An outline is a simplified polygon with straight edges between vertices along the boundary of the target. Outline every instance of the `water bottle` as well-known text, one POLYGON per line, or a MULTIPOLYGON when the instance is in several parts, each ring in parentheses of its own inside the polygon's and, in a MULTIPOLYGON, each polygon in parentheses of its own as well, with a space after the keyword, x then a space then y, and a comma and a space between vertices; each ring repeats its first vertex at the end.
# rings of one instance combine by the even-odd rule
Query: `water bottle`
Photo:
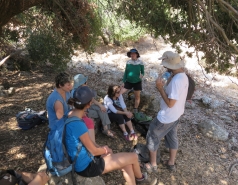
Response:
POLYGON ((171 75, 172 74, 168 72, 164 72, 166 73, 163 73, 161 77, 164 84, 166 84, 171 75))

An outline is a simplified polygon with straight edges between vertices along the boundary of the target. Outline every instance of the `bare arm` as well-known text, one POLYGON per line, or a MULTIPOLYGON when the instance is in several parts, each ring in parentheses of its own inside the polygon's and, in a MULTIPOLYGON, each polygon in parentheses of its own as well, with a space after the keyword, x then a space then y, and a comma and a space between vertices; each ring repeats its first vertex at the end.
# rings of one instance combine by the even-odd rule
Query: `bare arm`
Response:
POLYGON ((62 118, 64 116, 64 112, 63 105, 60 101, 56 101, 54 107, 56 114, 58 120, 62 118))
POLYGON ((92 129, 87 130, 89 131, 89 135, 91 139, 95 145, 97 147, 101 147, 96 143, 95 138, 95 131, 96 130, 92 129))
POLYGON ((169 108, 171 108, 175 105, 176 101, 176 100, 168 98, 168 97, 164 90, 163 85, 164 85, 161 79, 158 78, 156 81, 156 86, 158 89, 158 90, 160 93, 163 99, 169 108))
POLYGON ((80 136, 80 139, 83 144, 87 149, 93 156, 98 156, 106 154, 108 154, 112 153, 112 150, 106 146, 102 147, 101 148, 97 148, 90 138, 89 134, 88 133, 87 131, 85 134, 84 132, 84 134, 80 136), (104 147, 107 149, 105 150, 104 147), (106 151, 107 150, 107 153, 106 151))
POLYGON ((99 102, 93 98, 93 103, 98 106, 99 106, 102 112, 106 112, 106 110, 105 106, 104 106, 99 102))

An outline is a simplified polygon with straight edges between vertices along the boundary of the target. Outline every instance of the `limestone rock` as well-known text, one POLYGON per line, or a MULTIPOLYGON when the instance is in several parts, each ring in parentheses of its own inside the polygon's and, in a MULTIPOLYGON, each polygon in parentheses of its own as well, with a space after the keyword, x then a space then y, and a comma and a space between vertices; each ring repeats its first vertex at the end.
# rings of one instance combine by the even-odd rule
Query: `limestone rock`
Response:
POLYGON ((228 140, 228 136, 229 134, 225 128, 223 128, 212 121, 210 120, 206 121, 204 121, 198 124, 198 126, 202 133, 208 137, 213 138, 215 140, 219 140, 224 141, 228 140))
MULTIPOLYGON (((77 184, 84 185, 105 185, 105 183, 101 177, 100 176, 89 178, 87 178, 77 175, 76 172, 74 176, 76 179, 77 184)), ((61 177, 54 176, 50 176, 50 179, 47 185, 73 185, 72 178, 72 177, 71 173, 70 173, 66 175, 61 177)), ((45 164, 41 166, 40 167, 38 171, 41 171, 46 169, 46 165, 45 164)))
POLYGON ((204 96, 203 98, 202 96, 202 101, 205 106, 209 106, 211 104, 212 100, 212 99, 206 96, 204 96))
POLYGON ((203 97, 202 98, 202 102, 205 106, 209 108, 216 109, 224 105, 224 102, 220 101, 215 99, 215 100, 209 97, 205 96, 203 97))
POLYGON ((191 102, 187 101, 186 100, 185 107, 185 108, 190 109, 194 109, 195 108, 195 104, 192 100, 191 102))

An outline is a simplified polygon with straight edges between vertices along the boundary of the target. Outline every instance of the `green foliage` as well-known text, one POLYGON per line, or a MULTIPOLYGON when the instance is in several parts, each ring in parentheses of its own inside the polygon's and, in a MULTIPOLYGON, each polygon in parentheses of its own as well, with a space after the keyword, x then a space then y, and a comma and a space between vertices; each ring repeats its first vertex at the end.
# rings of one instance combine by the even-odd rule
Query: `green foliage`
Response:
POLYGON ((206 65, 205 66, 207 71, 218 71, 221 73, 228 73, 234 66, 235 61, 238 56, 238 15, 237 11, 238 5, 238 1, 234 0, 228 1, 224 1, 220 0, 216 1, 184 0, 176 1, 178 0, 148 0, 124 1, 116 0, 121 5, 117 9, 117 13, 124 16, 131 21, 150 32, 156 37, 161 35, 165 41, 169 41, 178 52, 182 52, 179 47, 180 42, 185 41, 189 46, 193 46, 197 50, 205 52, 206 65))
POLYGON ((26 46, 28 50, 29 54, 31 58, 34 62, 45 62, 47 61, 51 63, 55 69, 63 68, 67 65, 66 64, 70 59, 71 55, 73 52, 73 48, 71 44, 66 41, 59 35, 54 34, 51 32, 46 33, 36 32, 37 33, 32 33, 28 39, 27 40, 27 44, 26 46))
POLYGON ((110 38, 109 38, 111 43, 114 40, 122 42, 122 43, 129 40, 130 41, 135 41, 142 37, 145 33, 145 29, 132 22, 129 21, 124 15, 120 14, 119 14, 115 11, 117 7, 121 4, 120 2, 104 0, 92 0, 97 6, 97 12, 102 22, 102 34, 108 34, 110 38))

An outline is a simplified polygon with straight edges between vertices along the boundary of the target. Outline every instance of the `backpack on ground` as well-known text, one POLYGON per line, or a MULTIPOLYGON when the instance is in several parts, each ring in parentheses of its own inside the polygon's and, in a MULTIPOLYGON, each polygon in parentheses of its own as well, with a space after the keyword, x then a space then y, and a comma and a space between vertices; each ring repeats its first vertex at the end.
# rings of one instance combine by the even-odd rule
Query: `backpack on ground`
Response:
POLYGON ((76 117, 72 117, 67 119, 63 117, 56 123, 56 127, 54 130, 50 130, 46 141, 43 148, 43 156, 45 159, 47 167, 47 171, 51 173, 54 176, 59 176, 57 177, 63 176, 69 173, 70 172, 74 173, 74 165, 80 152, 82 147, 82 143, 80 142, 77 148, 77 152, 75 157, 73 161, 71 161, 66 150, 65 141, 64 143, 66 125, 73 121, 81 121, 80 119, 76 117))
MULTIPOLYGON (((150 161, 150 156, 149 151, 146 145, 139 143, 138 144, 134 146, 133 152, 137 154, 138 156, 138 158, 139 162, 146 163, 150 161)), ((160 152, 158 148, 157 155, 157 162, 161 161, 160 160, 160 152)))
POLYGON ((134 118, 132 120, 133 124, 134 122, 135 127, 141 134, 141 135, 145 137, 149 128, 150 122, 151 124, 152 118, 149 116, 148 116, 141 112, 137 112, 139 113, 134 113, 134 118))
POLYGON ((48 122, 47 113, 48 112, 44 111, 37 112, 29 108, 26 108, 25 111, 23 111, 19 112, 16 116, 16 118, 18 125, 21 129, 26 130, 30 129, 37 125, 48 122))
POLYGON ((187 74, 186 74, 188 78, 189 83, 188 87, 188 91, 187 95, 186 100, 191 100, 195 90, 195 85, 196 87, 195 81, 187 74))
POLYGON ((6 170, 0 169, 0 185, 17 185, 15 184, 20 185, 27 185, 26 183, 22 181, 22 179, 21 175, 16 172, 17 171, 11 170, 6 170))

